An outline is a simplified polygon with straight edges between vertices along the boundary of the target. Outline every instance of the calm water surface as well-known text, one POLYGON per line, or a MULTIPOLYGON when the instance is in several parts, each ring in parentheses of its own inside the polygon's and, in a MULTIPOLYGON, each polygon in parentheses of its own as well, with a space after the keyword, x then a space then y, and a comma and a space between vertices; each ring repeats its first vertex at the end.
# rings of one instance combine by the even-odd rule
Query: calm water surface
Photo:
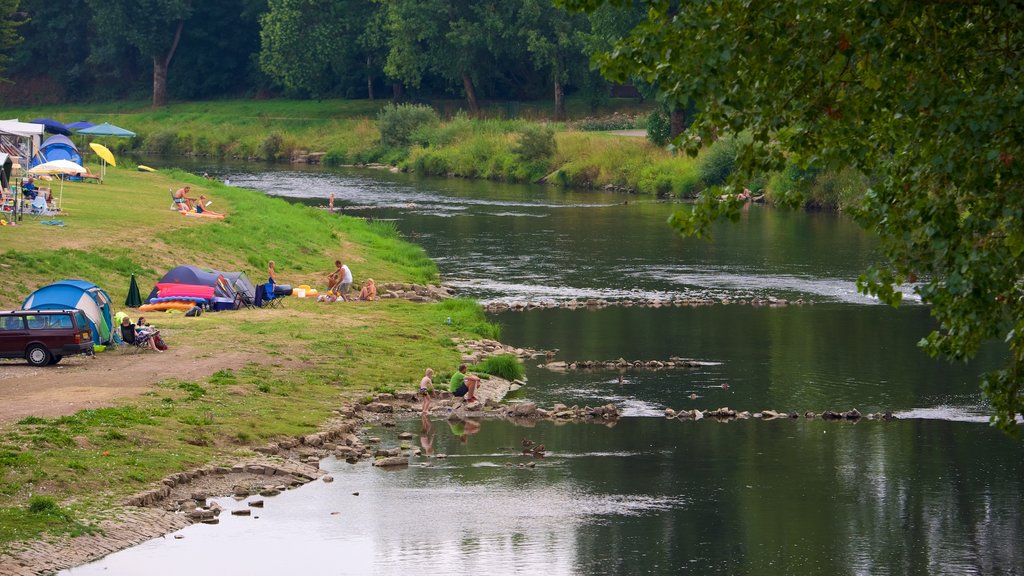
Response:
MULTIPOLYGON (((663 222, 678 205, 606 193, 576 193, 538 187, 423 179, 377 171, 266 170, 218 166, 196 166, 238 184, 320 207, 332 191, 345 214, 392 221, 437 260, 445 282, 482 301, 553 301, 597 297, 615 300, 657 296, 803 299, 814 304, 776 308, 729 305, 664 309, 542 310, 494 315, 508 344, 557 350, 563 360, 696 358, 713 364, 691 370, 557 373, 530 365, 523 397, 544 403, 617 404, 628 416, 615 426, 538 424, 530 429, 487 420, 462 442, 442 420, 420 437, 448 459, 420 459, 407 471, 393 473, 326 460, 335 483, 316 483, 269 500, 259 519, 223 516, 221 525, 189 527, 183 540, 159 539, 68 574, 167 574, 224 572, 272 574, 299 569, 308 574, 550 573, 555 574, 1024 574, 1024 516, 1021 512, 1024 448, 988 428, 977 374, 1000 364, 998 348, 986 349, 970 366, 930 360, 913 344, 933 328, 926 308, 912 303, 894 310, 856 293, 855 277, 877 258, 875 241, 841 215, 777 211, 752 205, 737 224, 716 225, 714 243, 679 238, 663 222), (691 408, 893 411, 905 421, 839 424, 816 421, 670 422, 658 417, 666 407, 691 408), (518 448, 524 436, 547 444, 549 456, 527 469, 518 448)), ((395 429, 378 432, 394 445, 395 429)), ((421 433, 419 421, 400 425, 421 433)))

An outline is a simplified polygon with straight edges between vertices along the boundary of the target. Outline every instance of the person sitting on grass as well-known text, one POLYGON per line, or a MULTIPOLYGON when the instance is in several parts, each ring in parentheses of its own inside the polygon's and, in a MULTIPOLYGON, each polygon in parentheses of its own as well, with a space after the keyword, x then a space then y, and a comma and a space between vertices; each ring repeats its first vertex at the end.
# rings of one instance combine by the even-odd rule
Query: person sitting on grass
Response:
POLYGON ((191 188, 187 185, 177 190, 174 194, 174 203, 178 205, 177 208, 182 212, 194 211, 194 207, 193 203, 195 199, 189 197, 188 194, 191 188))
POLYGON ((377 291, 374 280, 371 277, 362 288, 358 298, 360 300, 373 301, 377 299, 377 291))

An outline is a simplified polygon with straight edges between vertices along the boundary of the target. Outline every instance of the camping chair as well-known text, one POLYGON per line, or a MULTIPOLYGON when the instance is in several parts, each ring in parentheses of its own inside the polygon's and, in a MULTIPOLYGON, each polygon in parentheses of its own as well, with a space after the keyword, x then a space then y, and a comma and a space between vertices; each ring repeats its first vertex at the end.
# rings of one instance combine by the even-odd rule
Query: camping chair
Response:
POLYGON ((277 294, 274 289, 274 285, 269 283, 257 285, 257 300, 256 305, 264 308, 271 307, 269 308, 283 307, 283 294, 277 294))
POLYGON ((239 290, 235 296, 235 309, 239 309, 243 307, 248 308, 253 308, 257 307, 255 303, 253 298, 244 290, 239 290))
POLYGON ((27 214, 37 217, 46 216, 51 216, 55 214, 55 212, 49 209, 44 195, 39 193, 32 202, 29 210, 27 214))

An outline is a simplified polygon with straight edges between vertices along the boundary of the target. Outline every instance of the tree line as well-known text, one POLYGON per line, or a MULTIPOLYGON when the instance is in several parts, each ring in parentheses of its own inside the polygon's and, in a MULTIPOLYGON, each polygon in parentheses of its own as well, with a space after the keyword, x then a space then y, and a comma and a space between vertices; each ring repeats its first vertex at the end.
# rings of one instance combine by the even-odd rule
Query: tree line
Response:
POLYGON ((478 111, 482 99, 517 100, 553 99, 557 118, 564 116, 564 95, 575 92, 598 101, 608 95, 609 85, 590 64, 590 54, 610 47, 644 16, 640 5, 605 7, 586 14, 565 12, 551 0, 472 1, 468 0, 221 0, 213 3, 188 0, 88 0, 66 3, 43 0, 0 0, 0 10, 6 16, 0 27, 0 65, 9 81, 0 93, 7 103, 47 103, 135 98, 151 93, 154 106, 162 106, 168 98, 186 100, 232 97, 284 96, 294 98, 463 98, 471 112, 478 111))

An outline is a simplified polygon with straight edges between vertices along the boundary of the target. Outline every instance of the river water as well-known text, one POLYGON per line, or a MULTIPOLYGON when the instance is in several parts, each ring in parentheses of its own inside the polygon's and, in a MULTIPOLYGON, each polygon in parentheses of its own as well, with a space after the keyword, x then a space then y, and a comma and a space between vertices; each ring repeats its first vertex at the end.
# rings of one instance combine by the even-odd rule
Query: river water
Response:
POLYGON ((529 364, 523 398, 546 404, 617 404, 627 416, 614 425, 540 423, 529 428, 489 420, 460 429, 443 421, 409 422, 378 432, 390 446, 405 429, 447 459, 417 458, 410 469, 396 474, 327 459, 322 465, 336 478, 269 499, 258 519, 223 515, 219 526, 190 526, 182 539, 158 539, 67 574, 278 573, 298 569, 308 574, 548 573, 553 574, 1024 574, 1024 448, 990 428, 976 378, 1001 362, 997 347, 986 348, 972 365, 950 364, 928 358, 913 344, 933 327, 925 307, 912 302, 893 310, 855 292, 856 275, 877 258, 876 242, 842 215, 780 211, 751 205, 737 223, 716 225, 711 243, 677 237, 664 223, 677 205, 623 195, 413 177, 374 170, 275 170, 201 165, 192 167, 258 190, 321 207, 333 191, 337 208, 349 215, 394 220, 406 237, 424 246, 437 261, 446 283, 481 301, 560 301, 589 298, 694 297, 722 299, 779 298, 809 303, 775 308, 726 303, 694 308, 547 309, 496 314, 506 344, 556 350, 559 360, 694 358, 708 365, 687 370, 557 373, 529 364), (721 407, 740 409, 893 411, 900 421, 844 423, 799 420, 718 422, 667 421, 663 409, 721 407), (519 448, 524 438, 546 444, 546 458, 523 457, 519 448))

